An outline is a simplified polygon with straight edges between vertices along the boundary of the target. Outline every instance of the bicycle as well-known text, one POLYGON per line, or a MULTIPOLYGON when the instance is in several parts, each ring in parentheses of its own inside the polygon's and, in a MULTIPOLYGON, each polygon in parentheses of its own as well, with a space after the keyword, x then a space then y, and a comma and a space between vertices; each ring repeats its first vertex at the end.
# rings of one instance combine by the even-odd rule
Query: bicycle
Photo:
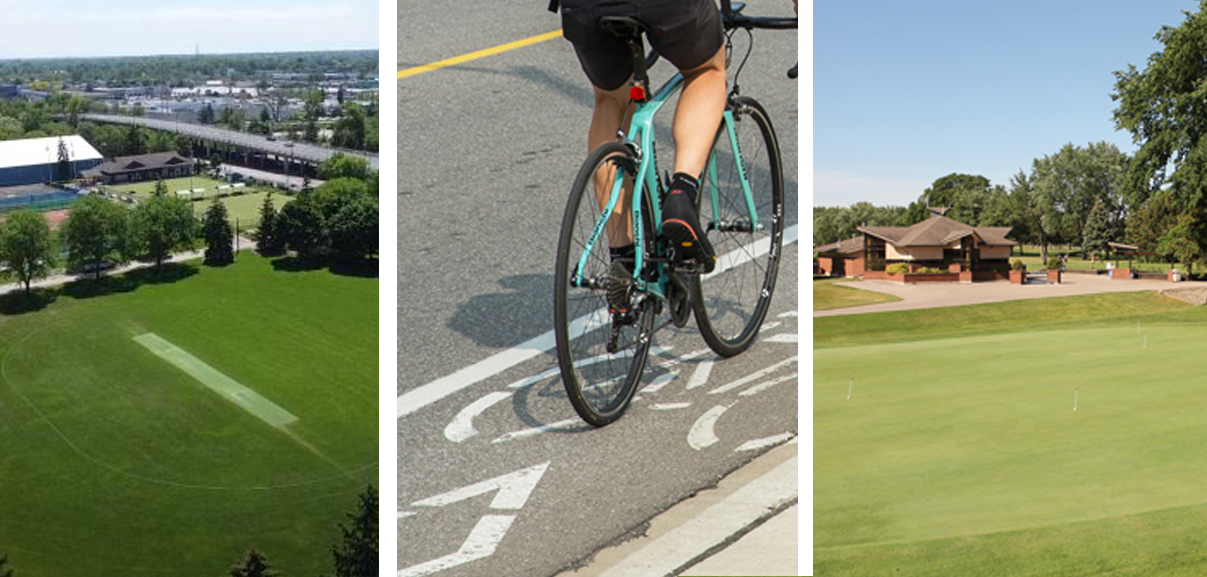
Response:
MULTIPOLYGON (((606 143, 589 154, 572 187, 559 236, 554 295, 557 354, 563 383, 574 409, 584 421, 599 428, 623 416, 640 383, 655 332, 669 324, 682 328, 693 313, 706 344, 721 357, 731 357, 751 347, 765 318, 776 282, 784 227, 783 175, 778 141, 767 112, 755 99, 740 94, 737 81, 753 44, 734 75, 723 118, 701 178, 697 201, 702 226, 717 255, 715 270, 705 275, 699 263, 675 264, 672 245, 659 238, 661 203, 669 185, 669 174, 659 176, 654 139, 654 117, 664 103, 683 87, 683 76, 678 73, 650 95, 647 70, 658 58, 653 52, 645 56, 640 35, 645 25, 631 18, 603 18, 601 25, 626 40, 633 54, 635 74, 631 94, 634 103, 628 134, 621 130, 616 141, 606 143), (631 191, 633 234, 637 249, 634 258, 611 263, 604 229, 625 189, 631 191), (595 190, 597 177, 612 192, 601 210, 595 190), (632 305, 625 310, 609 310, 609 292, 613 302, 622 299, 632 305), (655 327, 657 319, 665 310, 671 317, 655 327)), ((733 55, 732 35, 738 30, 796 28, 796 18, 760 18, 741 15, 744 4, 721 0, 728 68, 733 55)))

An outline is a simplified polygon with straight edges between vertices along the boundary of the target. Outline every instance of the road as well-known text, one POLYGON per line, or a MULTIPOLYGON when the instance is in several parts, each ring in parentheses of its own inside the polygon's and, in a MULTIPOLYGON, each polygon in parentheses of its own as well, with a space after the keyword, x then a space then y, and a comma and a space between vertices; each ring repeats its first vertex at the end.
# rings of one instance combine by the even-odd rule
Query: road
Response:
MULTIPOLYGON (((586 129, 593 98, 568 42, 555 38, 399 80, 399 482, 399 575, 547 577, 587 559, 602 547, 641 533, 647 520, 797 433, 798 245, 787 244, 771 311, 758 343, 743 355, 722 361, 712 355, 692 324, 658 333, 644 386, 628 415, 606 428, 593 430, 578 420, 563 392, 552 347, 552 278, 557 230, 570 184, 586 153, 586 129)), ((530 0, 465 0, 454 11, 431 3, 401 2, 399 16, 399 69, 411 68, 549 33, 561 26, 558 18, 530 0)), ((770 112, 779 134, 786 168, 788 225, 797 224, 797 84, 784 76, 796 58, 796 31, 757 31, 755 51, 741 76, 742 93, 757 97, 770 112)), ((791 15, 791 3, 762 1, 751 2, 751 14, 791 15)), ((653 69, 654 84, 670 76, 669 66, 661 64, 653 69)))

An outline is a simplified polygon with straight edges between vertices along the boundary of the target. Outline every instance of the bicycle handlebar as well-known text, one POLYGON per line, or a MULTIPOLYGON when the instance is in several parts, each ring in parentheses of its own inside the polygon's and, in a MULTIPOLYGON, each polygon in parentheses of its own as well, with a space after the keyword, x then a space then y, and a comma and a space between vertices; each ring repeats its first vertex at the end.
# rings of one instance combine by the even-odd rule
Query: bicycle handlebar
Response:
POLYGON ((723 24, 725 29, 743 28, 748 29, 758 28, 763 29, 794 29, 798 27, 796 17, 749 17, 740 13, 745 6, 744 2, 731 3, 731 0, 720 0, 723 24))

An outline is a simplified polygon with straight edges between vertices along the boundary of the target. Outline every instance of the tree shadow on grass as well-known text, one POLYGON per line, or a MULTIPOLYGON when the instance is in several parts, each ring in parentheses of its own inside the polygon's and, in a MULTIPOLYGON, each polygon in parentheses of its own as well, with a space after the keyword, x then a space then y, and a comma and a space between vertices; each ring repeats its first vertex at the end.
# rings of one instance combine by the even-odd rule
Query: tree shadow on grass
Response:
POLYGON ((324 268, 328 265, 326 259, 318 257, 305 257, 294 255, 281 258, 271 261, 273 269, 277 271, 290 272, 305 272, 319 270, 324 268))
POLYGON ((333 274, 364 278, 379 278, 379 259, 373 258, 350 262, 345 262, 335 261, 331 262, 329 269, 333 274))
POLYGON ((47 307, 57 299, 57 291, 50 289, 34 289, 29 292, 22 290, 14 291, 0 296, 0 314, 12 316, 39 311, 47 307))
POLYGON ((196 266, 182 263, 163 263, 161 270, 153 266, 129 271, 119 275, 109 276, 80 278, 62 286, 62 294, 78 299, 83 299, 114 294, 131 292, 145 284, 164 284, 177 282, 195 275, 198 271, 196 266))

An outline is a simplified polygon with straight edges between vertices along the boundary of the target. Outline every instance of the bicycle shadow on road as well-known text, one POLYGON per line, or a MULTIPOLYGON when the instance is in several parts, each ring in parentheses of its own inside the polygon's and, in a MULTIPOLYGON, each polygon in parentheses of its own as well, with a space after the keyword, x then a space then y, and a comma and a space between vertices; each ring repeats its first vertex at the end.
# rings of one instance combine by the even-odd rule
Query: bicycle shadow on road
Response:
POLYGON ((501 278, 496 282, 505 290, 494 293, 477 295, 460 305, 447 322, 449 328, 467 337, 477 345, 499 349, 507 349, 553 329, 552 311, 553 299, 552 274, 527 274, 501 278))

